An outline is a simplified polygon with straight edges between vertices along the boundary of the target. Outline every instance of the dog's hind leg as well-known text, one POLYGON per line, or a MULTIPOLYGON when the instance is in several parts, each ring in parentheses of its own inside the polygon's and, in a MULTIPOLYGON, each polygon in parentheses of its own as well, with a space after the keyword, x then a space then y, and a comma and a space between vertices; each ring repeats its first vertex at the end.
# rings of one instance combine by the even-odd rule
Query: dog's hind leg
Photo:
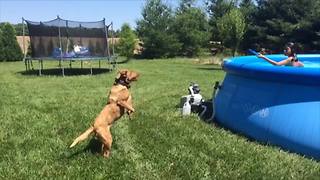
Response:
POLYGON ((87 129, 87 130, 74 140, 72 144, 71 143, 70 148, 74 147, 75 145, 84 140, 88 138, 88 137, 94 130, 94 129, 91 125, 91 127, 87 129))
POLYGON ((102 155, 106 158, 108 158, 110 156, 112 143, 112 136, 110 130, 110 126, 106 127, 108 128, 99 128, 97 131, 98 136, 100 137, 103 144, 102 147, 102 155))

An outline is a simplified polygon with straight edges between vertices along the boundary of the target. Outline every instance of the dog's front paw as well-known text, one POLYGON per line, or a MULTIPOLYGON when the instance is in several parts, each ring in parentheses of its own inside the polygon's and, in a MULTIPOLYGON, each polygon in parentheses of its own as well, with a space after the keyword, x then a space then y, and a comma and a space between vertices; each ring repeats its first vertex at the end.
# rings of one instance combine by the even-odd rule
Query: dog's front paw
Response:
POLYGON ((133 111, 127 111, 127 114, 130 120, 131 120, 133 115, 133 111))
POLYGON ((128 115, 134 113, 135 111, 132 107, 132 110, 127 110, 127 113, 128 115))
POLYGON ((102 154, 104 158, 109 158, 111 153, 109 152, 111 151, 105 151, 107 152, 103 152, 103 154, 102 154))

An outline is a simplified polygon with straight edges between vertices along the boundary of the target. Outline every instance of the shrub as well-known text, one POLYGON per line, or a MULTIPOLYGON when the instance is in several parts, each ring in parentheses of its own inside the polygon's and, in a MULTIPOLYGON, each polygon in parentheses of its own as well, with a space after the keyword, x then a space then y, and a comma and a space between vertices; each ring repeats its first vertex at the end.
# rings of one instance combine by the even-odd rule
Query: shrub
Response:
POLYGON ((137 38, 133 31, 131 29, 129 25, 130 24, 126 24, 126 23, 122 25, 120 35, 120 41, 118 46, 117 47, 119 51, 120 55, 127 57, 127 59, 130 59, 134 54, 134 50, 137 42, 137 38))
POLYGON ((1 32, 0 41, 0 61, 13 61, 22 60, 23 56, 22 50, 21 49, 18 43, 16 38, 16 34, 14 29, 12 25, 8 23, 5 23, 0 26, 1 32))

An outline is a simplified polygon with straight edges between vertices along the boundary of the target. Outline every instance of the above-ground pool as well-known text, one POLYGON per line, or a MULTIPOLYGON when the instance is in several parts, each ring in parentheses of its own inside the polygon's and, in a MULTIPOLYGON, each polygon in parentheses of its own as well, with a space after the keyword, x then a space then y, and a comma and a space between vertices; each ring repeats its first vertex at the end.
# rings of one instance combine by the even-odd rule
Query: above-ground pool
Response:
MULTIPOLYGON (((256 140, 280 146, 284 149, 318 159, 320 159, 320 54, 316 55, 298 55, 299 60, 305 64, 305 67, 278 66, 274 66, 265 61, 254 56, 245 56, 226 59, 223 63, 223 68, 226 73, 223 83, 214 100, 215 106, 215 117, 218 123, 232 130, 248 136, 256 140)), ((286 56, 280 55, 270 55, 269 58, 277 61, 286 59, 286 56)))

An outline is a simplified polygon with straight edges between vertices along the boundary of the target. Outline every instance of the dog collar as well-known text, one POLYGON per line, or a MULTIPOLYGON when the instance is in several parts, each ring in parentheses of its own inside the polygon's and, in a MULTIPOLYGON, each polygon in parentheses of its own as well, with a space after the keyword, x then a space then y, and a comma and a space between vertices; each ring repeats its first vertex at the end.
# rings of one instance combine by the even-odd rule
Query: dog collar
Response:
POLYGON ((130 81, 128 81, 125 79, 126 80, 122 79, 115 79, 115 81, 114 85, 118 85, 119 84, 125 86, 129 89, 130 87, 130 81))

